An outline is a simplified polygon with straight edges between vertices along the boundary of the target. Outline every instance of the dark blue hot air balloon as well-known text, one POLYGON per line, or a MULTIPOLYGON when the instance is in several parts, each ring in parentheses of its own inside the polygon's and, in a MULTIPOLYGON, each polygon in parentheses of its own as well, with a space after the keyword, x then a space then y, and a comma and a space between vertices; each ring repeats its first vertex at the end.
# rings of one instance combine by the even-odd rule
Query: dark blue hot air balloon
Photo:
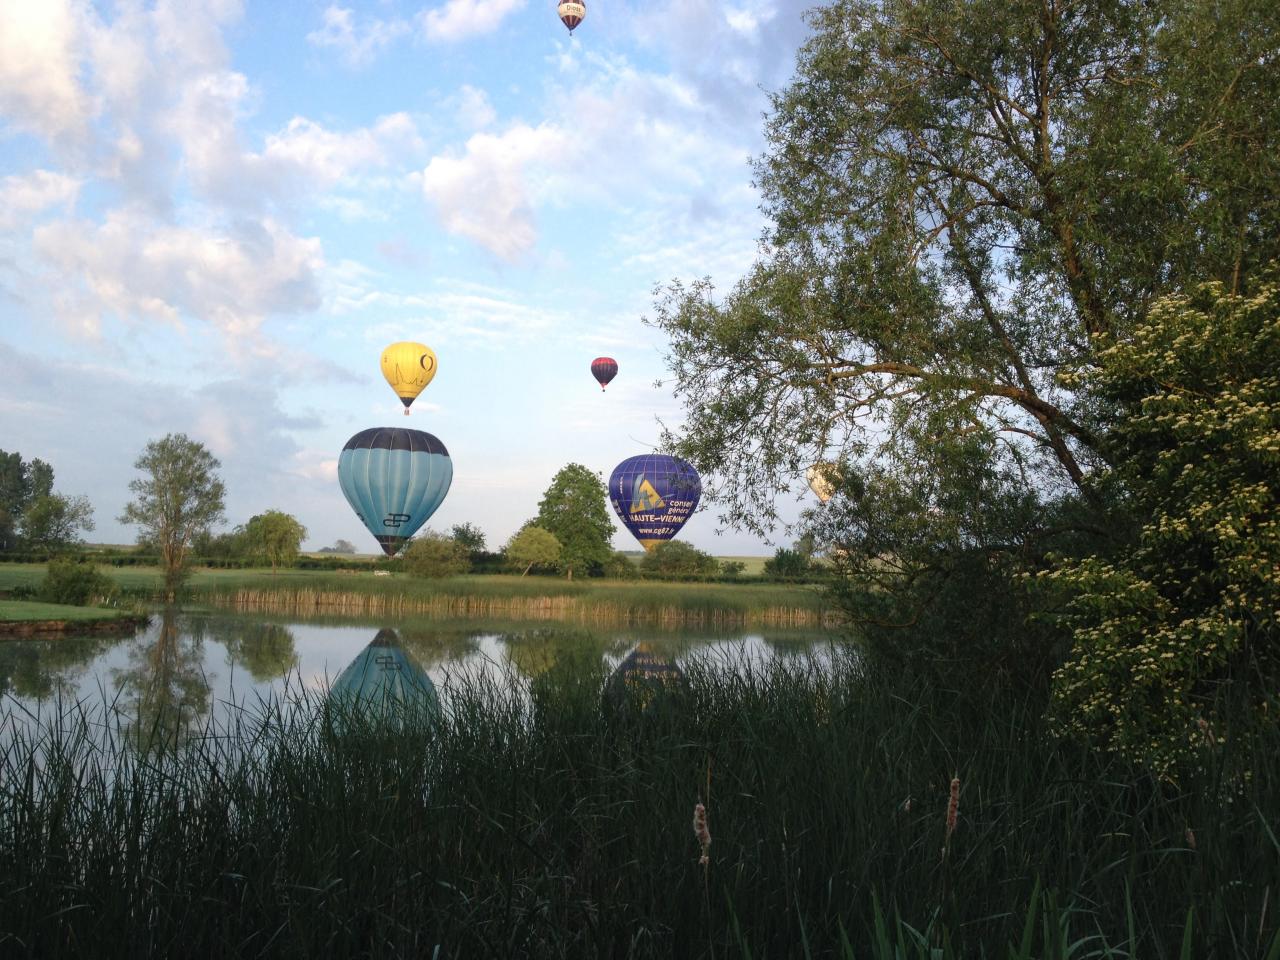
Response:
POLYGON ((447 450, 439 439, 428 433, 412 429, 385 427, 364 430, 352 437, 343 448, 338 465, 339 480, 343 493, 357 515, 378 541, 387 555, 394 556, 404 544, 433 514, 446 496, 452 480, 452 464, 447 450))
POLYGON ((651 551, 658 545, 674 537, 697 507, 701 492, 700 478, 692 465, 681 459, 665 455, 647 454, 628 458, 616 466, 609 480, 609 494, 613 508, 626 527, 646 549, 651 551))

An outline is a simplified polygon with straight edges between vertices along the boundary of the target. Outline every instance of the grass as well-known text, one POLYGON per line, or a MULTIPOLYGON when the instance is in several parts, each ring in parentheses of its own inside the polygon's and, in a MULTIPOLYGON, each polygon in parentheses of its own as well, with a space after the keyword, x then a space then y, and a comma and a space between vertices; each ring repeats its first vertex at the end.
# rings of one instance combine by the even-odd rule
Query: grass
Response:
MULTIPOLYGON (((286 569, 273 576, 269 570, 196 569, 187 584, 188 597, 198 602, 307 616, 322 612, 380 615, 426 614, 434 616, 629 622, 731 623, 800 626, 821 624, 824 614, 820 593, 814 586, 759 583, 728 584, 566 579, 501 575, 468 575, 439 580, 416 579, 403 574, 376 577, 372 572, 338 572, 286 569)), ((155 568, 102 568, 130 596, 153 594, 161 584, 160 571, 155 568)), ((0 564, 0 591, 37 585, 44 575, 44 566, 32 564, 0 564)))
POLYGON ((26 601, 0 600, 0 622, 93 621, 109 620, 123 617, 136 616, 131 611, 98 607, 87 607, 26 601))
POLYGON ((269 704, 191 738, 185 750, 141 750, 109 723, 109 707, 69 706, 60 725, 12 728, 0 760, 0 953, 66 957, 209 956, 888 958, 1280 957, 1280 824, 1280 737, 1275 728, 1236 731, 1195 773, 1176 784, 1155 781, 1099 755, 1051 742, 1033 698, 925 686, 908 676, 873 677, 852 657, 838 657, 834 670, 790 660, 744 676, 691 665, 688 692, 651 701, 601 699, 601 674, 556 668, 526 687, 477 678, 447 691, 449 708, 438 725, 391 730, 332 723, 321 700, 306 701, 295 714, 269 704), (705 801, 712 840, 705 869, 691 824, 695 802, 705 801), (959 822, 942 858, 951 778, 960 780, 959 822))

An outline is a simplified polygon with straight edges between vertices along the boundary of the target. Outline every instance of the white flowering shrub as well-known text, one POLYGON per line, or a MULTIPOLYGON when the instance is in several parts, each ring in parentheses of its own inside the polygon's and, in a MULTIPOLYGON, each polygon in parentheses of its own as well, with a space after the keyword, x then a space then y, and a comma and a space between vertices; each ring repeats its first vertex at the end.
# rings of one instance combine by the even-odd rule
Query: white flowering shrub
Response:
POLYGON ((1280 354, 1280 272, 1273 268, 1249 295, 1232 295, 1217 283, 1157 303, 1142 326, 1098 354, 1095 365, 1070 375, 1068 385, 1112 401, 1122 413, 1110 441, 1114 473, 1142 524, 1136 545, 1118 557, 1070 562, 1041 577, 1069 590, 1068 616, 1073 642, 1070 657, 1054 674, 1053 711, 1058 729, 1170 775, 1184 760, 1220 742, 1228 724, 1227 701, 1274 723, 1280 690, 1280 354))

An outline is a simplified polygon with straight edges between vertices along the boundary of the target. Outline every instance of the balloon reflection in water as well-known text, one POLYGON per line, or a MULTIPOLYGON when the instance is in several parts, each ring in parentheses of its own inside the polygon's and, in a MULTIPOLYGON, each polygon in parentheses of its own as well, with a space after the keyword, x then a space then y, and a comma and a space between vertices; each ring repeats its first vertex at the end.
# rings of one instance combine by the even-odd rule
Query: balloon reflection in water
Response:
POLYGON ((607 704, 617 710, 626 707, 637 709, 642 713, 650 713, 660 704, 673 704, 682 700, 689 691, 688 680, 674 659, 647 643, 639 643, 620 663, 606 683, 605 694, 607 704))
POLYGON ((439 699, 434 683, 420 665, 403 647, 395 630, 383 629, 337 678, 330 691, 330 702, 345 713, 379 721, 396 721, 416 719, 430 720, 439 716, 439 699))

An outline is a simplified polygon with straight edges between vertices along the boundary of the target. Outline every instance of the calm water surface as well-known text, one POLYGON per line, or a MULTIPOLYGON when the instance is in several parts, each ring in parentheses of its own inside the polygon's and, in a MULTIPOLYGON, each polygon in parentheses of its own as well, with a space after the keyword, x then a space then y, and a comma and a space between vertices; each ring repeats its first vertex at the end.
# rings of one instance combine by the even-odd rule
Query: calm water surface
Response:
POLYGON ((92 708, 110 704, 116 717, 133 724, 159 711, 179 714, 186 724, 221 723, 233 712, 269 700, 292 702, 305 690, 322 697, 351 663, 406 663, 428 675, 447 708, 450 688, 480 673, 499 683, 521 686, 554 667, 567 665, 615 671, 638 651, 647 664, 683 669, 696 660, 720 670, 745 672, 779 658, 812 657, 822 663, 836 637, 822 632, 740 630, 726 633, 646 627, 588 627, 550 622, 519 624, 478 621, 444 623, 418 619, 402 621, 289 622, 248 615, 170 612, 154 616, 150 625, 132 636, 0 642, 0 739, 65 713, 76 702, 92 708))

